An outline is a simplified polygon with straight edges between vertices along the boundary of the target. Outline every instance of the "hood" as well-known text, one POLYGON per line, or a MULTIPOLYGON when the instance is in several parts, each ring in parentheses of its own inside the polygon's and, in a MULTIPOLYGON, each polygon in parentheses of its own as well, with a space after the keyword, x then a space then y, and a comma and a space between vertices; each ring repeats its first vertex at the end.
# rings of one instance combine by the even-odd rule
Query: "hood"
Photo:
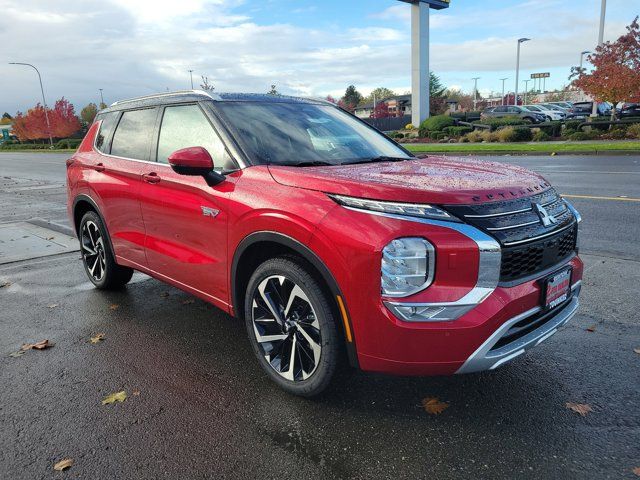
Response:
POLYGON ((287 186, 355 197, 413 203, 454 204, 469 204, 509 199, 529 196, 542 191, 550 186, 544 178, 522 167, 501 163, 446 157, 430 157, 411 161, 364 164, 346 166, 304 167, 268 166, 275 181, 287 186))

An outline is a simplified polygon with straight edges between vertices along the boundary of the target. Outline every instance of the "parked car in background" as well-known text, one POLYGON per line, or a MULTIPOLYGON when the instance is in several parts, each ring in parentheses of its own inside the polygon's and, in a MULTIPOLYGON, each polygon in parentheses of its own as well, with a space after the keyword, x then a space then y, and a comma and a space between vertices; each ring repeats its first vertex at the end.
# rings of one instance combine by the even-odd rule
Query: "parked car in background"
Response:
MULTIPOLYGON (((578 102, 573 104, 573 106, 570 111, 572 118, 585 118, 589 117, 592 113, 593 107, 593 102, 578 102)), ((597 111, 597 115, 601 117, 607 117, 611 115, 612 106, 605 102, 600 102, 602 103, 598 103, 597 111)))
MULTIPOLYGON (((256 359, 269 377, 288 392, 304 396, 315 396, 327 387, 340 364, 347 361, 361 370, 403 375, 444 375, 492 370, 516 358, 555 334, 577 312, 583 267, 577 248, 579 213, 542 176, 515 165, 434 157, 419 159, 370 126, 326 101, 270 95, 230 94, 192 91, 161 94, 118 102, 99 112, 77 152, 67 162, 68 216, 79 239, 83 265, 89 280, 100 290, 123 288, 136 269, 203 299, 243 321, 256 359)), ((253 369, 240 353, 237 375, 253 369)), ((511 106, 508 113, 533 114, 511 106)), ((147 329, 155 329, 153 319, 145 318, 147 329)), ((489 375, 476 382, 491 382, 489 375)))
POLYGON ((533 123, 541 123, 546 121, 547 117, 544 113, 532 111, 520 106, 498 106, 485 109, 481 115, 481 119, 511 117, 518 117, 526 121, 533 123))
POLYGON ((561 111, 556 110, 548 107, 544 105, 526 105, 522 107, 533 112, 541 113, 545 115, 549 121, 562 120, 566 119, 566 113, 561 111))
POLYGON ((617 114, 619 118, 640 117, 640 104, 636 103, 627 103, 622 105, 617 114))
POLYGON ((573 104, 572 102, 545 102, 546 105, 554 105, 562 108, 566 110, 570 110, 572 108, 573 104))

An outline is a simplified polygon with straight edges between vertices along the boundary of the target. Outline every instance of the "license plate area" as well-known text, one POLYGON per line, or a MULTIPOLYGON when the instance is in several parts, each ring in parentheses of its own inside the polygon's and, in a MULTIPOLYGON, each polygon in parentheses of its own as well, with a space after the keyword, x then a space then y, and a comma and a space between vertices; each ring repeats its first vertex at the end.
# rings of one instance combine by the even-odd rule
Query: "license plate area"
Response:
POLYGON ((571 288, 571 284, 572 268, 567 268, 549 276, 542 281, 542 305, 547 310, 554 308, 568 300, 570 296, 571 288))

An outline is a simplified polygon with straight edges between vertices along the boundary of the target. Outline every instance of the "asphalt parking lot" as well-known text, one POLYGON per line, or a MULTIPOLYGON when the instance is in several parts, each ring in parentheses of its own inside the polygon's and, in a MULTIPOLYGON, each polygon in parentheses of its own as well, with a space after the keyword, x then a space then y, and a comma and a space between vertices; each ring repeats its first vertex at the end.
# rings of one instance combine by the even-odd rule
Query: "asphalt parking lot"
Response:
POLYGON ((640 158, 636 156, 499 157, 492 160, 517 163, 543 173, 582 212, 581 251, 586 265, 580 312, 567 327, 524 357, 496 371, 459 377, 401 378, 346 372, 325 396, 312 401, 289 396, 278 389, 263 374, 253 356, 243 325, 206 303, 139 273, 124 291, 107 293, 94 290, 84 275, 79 255, 68 241, 64 186, 65 154, 0 154, 0 289, 0 479, 55 478, 378 478, 603 479, 638 478, 632 471, 640 466, 640 353, 640 289, 640 158), (450 405, 441 415, 428 415, 420 403, 427 397, 436 397, 450 405), (23 344, 47 339, 55 346, 11 357, 23 344), (129 395, 124 403, 100 405, 106 395, 123 390, 129 395), (565 407, 568 401, 588 405, 593 409, 584 417, 565 407), (53 465, 64 458, 72 458, 75 464, 64 472, 54 472, 53 465), (88 340, 101 332, 105 339, 94 345, 88 340))

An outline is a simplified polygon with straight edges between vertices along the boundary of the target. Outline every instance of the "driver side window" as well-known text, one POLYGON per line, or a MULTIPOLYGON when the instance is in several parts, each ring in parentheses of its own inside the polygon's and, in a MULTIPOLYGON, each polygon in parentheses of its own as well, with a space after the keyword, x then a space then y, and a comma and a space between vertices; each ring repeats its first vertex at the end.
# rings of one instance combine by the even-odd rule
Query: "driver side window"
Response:
POLYGON ((198 105, 180 105, 178 106, 169 106, 165 108, 162 120, 158 142, 157 161, 161 163, 168 163, 168 157, 174 152, 181 149, 191 147, 204 147, 212 157, 216 170, 226 170, 236 168, 234 163, 221 140, 198 105))

